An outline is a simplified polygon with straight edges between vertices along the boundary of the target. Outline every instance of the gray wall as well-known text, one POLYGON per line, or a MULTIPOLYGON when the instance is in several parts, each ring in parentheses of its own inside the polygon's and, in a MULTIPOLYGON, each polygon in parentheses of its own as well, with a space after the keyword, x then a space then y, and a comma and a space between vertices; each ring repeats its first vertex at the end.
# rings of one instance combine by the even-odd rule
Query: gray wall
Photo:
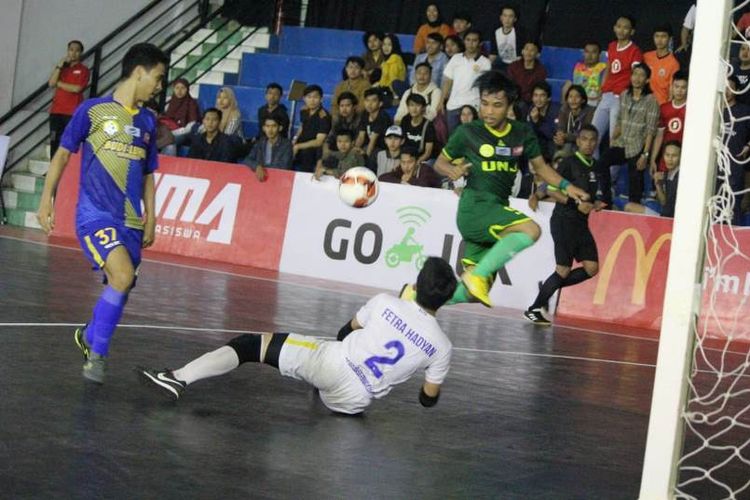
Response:
POLYGON ((150 2, 148 0, 0 0, 0 77, 0 115, 46 81, 54 64, 65 55, 67 42, 72 39, 80 39, 88 49, 150 2), (12 96, 7 94, 12 82, 12 96))

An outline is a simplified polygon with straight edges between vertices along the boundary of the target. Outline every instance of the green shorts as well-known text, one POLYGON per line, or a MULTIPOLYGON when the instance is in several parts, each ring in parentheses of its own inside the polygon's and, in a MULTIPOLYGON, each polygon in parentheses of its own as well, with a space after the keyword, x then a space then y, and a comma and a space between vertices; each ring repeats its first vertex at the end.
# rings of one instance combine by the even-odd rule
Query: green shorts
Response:
POLYGON ((503 205, 499 199, 493 196, 475 192, 471 190, 465 190, 462 194, 459 204, 457 215, 457 225, 465 243, 464 256, 464 264, 476 264, 482 257, 497 241, 501 232, 509 227, 527 222, 531 220, 527 215, 509 206, 503 205))

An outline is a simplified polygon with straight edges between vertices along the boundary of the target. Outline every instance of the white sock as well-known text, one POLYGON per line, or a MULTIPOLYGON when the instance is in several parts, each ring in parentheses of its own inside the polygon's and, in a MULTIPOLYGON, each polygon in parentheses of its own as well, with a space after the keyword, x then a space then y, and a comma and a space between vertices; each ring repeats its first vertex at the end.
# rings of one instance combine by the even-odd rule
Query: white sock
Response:
POLYGON ((227 346, 223 346, 213 351, 205 354, 193 360, 178 370, 173 371, 174 377, 184 382, 188 385, 198 380, 222 375, 231 371, 239 366, 239 359, 234 348, 227 346))

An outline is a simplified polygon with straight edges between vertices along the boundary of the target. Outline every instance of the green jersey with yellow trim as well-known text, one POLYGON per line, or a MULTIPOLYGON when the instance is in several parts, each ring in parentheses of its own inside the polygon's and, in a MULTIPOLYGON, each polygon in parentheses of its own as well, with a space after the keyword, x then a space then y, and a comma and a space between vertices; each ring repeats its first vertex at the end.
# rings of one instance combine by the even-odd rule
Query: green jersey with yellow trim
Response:
POLYGON ((513 120, 508 120, 502 132, 488 127, 481 119, 460 126, 454 130, 442 152, 450 160, 463 158, 472 165, 468 175, 466 189, 493 196, 503 205, 508 205, 508 199, 515 181, 519 161, 522 156, 531 159, 541 156, 541 150, 534 132, 528 124, 513 120))

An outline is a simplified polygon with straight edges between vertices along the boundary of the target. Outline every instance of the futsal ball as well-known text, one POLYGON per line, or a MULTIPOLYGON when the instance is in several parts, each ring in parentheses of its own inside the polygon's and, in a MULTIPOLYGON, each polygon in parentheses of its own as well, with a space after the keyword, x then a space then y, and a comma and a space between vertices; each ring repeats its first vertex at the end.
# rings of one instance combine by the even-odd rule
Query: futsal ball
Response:
POLYGON ((353 167, 346 171, 340 179, 339 190, 339 198, 348 205, 357 208, 365 207, 373 203, 377 197, 379 189, 377 177, 372 171, 365 167, 353 167))

